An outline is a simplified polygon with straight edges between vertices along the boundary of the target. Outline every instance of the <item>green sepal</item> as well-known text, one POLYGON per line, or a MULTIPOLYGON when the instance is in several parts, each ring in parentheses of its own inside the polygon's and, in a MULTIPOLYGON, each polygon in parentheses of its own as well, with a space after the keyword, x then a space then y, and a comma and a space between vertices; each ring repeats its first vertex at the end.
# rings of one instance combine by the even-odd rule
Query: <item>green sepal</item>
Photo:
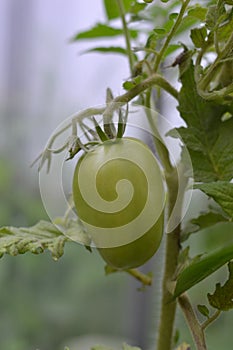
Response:
POLYGON ((107 135, 102 129, 94 117, 93 116, 93 120, 95 127, 95 129, 101 141, 104 142, 108 140, 109 140, 109 139, 107 135))

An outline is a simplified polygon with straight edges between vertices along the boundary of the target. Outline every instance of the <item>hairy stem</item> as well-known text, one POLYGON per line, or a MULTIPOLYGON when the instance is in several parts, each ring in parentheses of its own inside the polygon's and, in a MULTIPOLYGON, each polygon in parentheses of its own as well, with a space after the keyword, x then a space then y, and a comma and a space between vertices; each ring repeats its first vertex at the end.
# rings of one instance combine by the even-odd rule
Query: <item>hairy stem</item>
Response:
POLYGON ((131 43, 130 36, 127 24, 125 18, 125 14, 124 5, 122 1, 123 0, 117 0, 117 2, 119 10, 123 28, 126 44, 127 53, 129 61, 131 75, 133 75, 134 59, 133 53, 131 49, 131 43))
MULTIPOLYGON (((173 329, 175 317, 177 302, 175 301, 171 301, 172 296, 169 290, 169 284, 172 280, 177 266, 180 246, 180 224, 174 230, 166 235, 165 261, 164 268, 163 282, 162 287, 162 293, 161 312, 157 346, 157 350, 169 350, 172 348, 173 334, 173 329)), ((173 210, 174 206, 176 202, 178 190, 178 176, 177 171, 174 167, 172 172, 166 176, 168 189, 168 218, 173 210)))
POLYGON ((196 347, 197 350, 207 350, 207 349, 203 328, 198 321, 194 311, 190 302, 186 294, 184 294, 179 297, 179 304, 183 312, 188 324, 194 340, 196 347))

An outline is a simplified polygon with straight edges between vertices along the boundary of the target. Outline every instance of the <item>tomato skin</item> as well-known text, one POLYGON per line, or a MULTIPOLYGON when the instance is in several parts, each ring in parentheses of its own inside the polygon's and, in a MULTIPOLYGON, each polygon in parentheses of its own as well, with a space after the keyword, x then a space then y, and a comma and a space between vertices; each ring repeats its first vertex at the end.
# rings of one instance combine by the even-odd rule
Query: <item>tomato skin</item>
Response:
POLYGON ((100 254, 107 263, 109 265, 115 268, 120 269, 129 269, 138 267, 146 263, 157 251, 161 241, 162 237, 164 222, 164 215, 162 214, 161 216, 152 228, 146 233, 135 241, 120 247, 108 248, 97 248, 100 254))
POLYGON ((162 175, 156 159, 149 148, 141 141, 131 138, 123 138, 114 140, 109 140, 99 145, 94 149, 80 158, 76 166, 73 179, 73 198, 78 215, 96 246, 103 259, 110 265, 118 269, 127 269, 141 266, 154 255, 160 244, 163 231, 163 212, 165 197, 162 175))

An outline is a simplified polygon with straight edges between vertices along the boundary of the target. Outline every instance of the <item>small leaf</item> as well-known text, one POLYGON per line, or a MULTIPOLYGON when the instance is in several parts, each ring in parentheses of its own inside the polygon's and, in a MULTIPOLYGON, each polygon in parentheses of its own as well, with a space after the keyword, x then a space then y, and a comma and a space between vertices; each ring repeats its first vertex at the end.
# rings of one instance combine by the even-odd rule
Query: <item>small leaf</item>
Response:
POLYGON ((201 48, 205 46, 206 42, 207 33, 207 29, 204 27, 200 27, 202 28, 195 28, 191 30, 191 38, 194 44, 197 48, 201 48))
POLYGON ((212 30, 214 30, 216 26, 220 23, 221 17, 221 16, 225 15, 226 12, 225 9, 223 2, 219 2, 217 5, 213 5, 209 6, 208 11, 206 17, 206 25, 207 29, 212 30))
POLYGON ((62 233, 56 226, 49 222, 45 221, 40 221, 35 225, 31 227, 26 228, 8 227, 2 227, 0 230, 0 258, 4 254, 9 254, 15 256, 19 254, 23 254, 27 252, 38 254, 43 253, 46 248, 52 253, 52 257, 56 260, 62 256, 64 251, 64 245, 68 238, 62 234, 62 233))
POLYGON ((154 28, 154 30, 153 31, 157 34, 162 35, 166 34, 166 30, 163 28, 154 28))
POLYGON ((233 308, 233 261, 228 264, 229 275, 228 279, 222 287, 219 282, 218 284, 217 282, 215 292, 211 295, 209 292, 207 296, 210 304, 210 305, 215 308, 222 311, 227 311, 233 308))
MULTIPOLYGON (((202 256, 199 260, 195 260, 178 275, 177 282, 174 294, 174 297, 177 297, 213 273, 221 267, 226 263, 233 259, 233 243, 232 241, 226 246, 222 246, 222 247, 202 256)), ((218 225, 219 233, 223 234, 222 231, 227 230, 233 235, 233 223, 229 223, 228 225, 224 225, 224 222, 218 225)), ((211 228, 208 228, 209 233, 211 230, 211 228)))
POLYGON ((132 81, 127 81, 123 83, 123 87, 125 90, 129 90, 133 88, 135 85, 136 84, 132 81))
MULTIPOLYGON (((90 29, 82 32, 80 32, 74 36, 71 40, 72 41, 76 41, 84 39, 86 40, 88 39, 92 39, 108 37, 112 37, 117 36, 125 34, 124 33, 122 29, 112 27, 104 24, 98 23, 97 25, 90 29)), ((130 35, 132 38, 136 38, 138 34, 138 31, 134 30, 129 30, 130 35)))
MULTIPOLYGON (((117 54, 128 55, 127 50, 121 47, 115 47, 112 46, 108 47, 97 47, 86 50, 81 53, 88 53, 97 52, 106 54, 107 53, 112 53, 117 54)), ((136 56, 135 54, 135 58, 137 58, 136 56)))
MULTIPOLYGON (((120 17, 120 14, 118 6, 117 1, 109 0, 104 0, 104 4, 107 17, 110 20, 120 17)), ((129 12, 129 9, 130 11, 132 1, 130 0, 123 0, 123 4, 125 13, 129 12)))
POLYGON ((141 11, 142 11, 147 7, 147 3, 141 3, 135 2, 132 6, 130 10, 130 13, 136 15, 141 11))
POLYGON ((189 9, 188 14, 188 15, 196 18, 202 21, 204 21, 206 17, 207 12, 207 8, 206 7, 202 7, 199 5, 197 5, 189 9))
POLYGON ((233 183, 231 183, 224 181, 216 181, 218 182, 214 182, 202 184, 196 184, 195 187, 199 189, 215 200, 221 207, 230 217, 231 218, 233 218, 233 183))
POLYGON ((198 311, 204 316, 208 318, 209 316, 209 310, 206 305, 197 305, 198 311))
POLYGON ((169 19, 173 21, 177 18, 179 14, 177 13, 172 13, 169 15, 169 19))

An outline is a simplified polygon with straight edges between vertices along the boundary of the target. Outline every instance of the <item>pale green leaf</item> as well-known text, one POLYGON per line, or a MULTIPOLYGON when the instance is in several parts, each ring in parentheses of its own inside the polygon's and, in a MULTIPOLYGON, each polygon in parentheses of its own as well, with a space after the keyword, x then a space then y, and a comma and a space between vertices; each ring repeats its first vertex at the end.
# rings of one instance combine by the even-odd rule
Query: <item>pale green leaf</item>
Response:
POLYGON ((8 226, 0 228, 0 256, 7 254, 14 256, 28 252, 32 253, 37 254, 43 253, 46 249, 52 253, 52 257, 56 260, 62 256, 64 251, 64 245, 68 238, 62 234, 62 233, 56 226, 49 222, 45 221, 40 221, 35 225, 31 227, 26 227, 20 228, 8 226))
POLYGON ((206 17, 207 11, 208 10, 207 7, 202 7, 199 5, 197 5, 189 9, 188 14, 188 15, 196 18, 202 21, 204 21, 206 17))

